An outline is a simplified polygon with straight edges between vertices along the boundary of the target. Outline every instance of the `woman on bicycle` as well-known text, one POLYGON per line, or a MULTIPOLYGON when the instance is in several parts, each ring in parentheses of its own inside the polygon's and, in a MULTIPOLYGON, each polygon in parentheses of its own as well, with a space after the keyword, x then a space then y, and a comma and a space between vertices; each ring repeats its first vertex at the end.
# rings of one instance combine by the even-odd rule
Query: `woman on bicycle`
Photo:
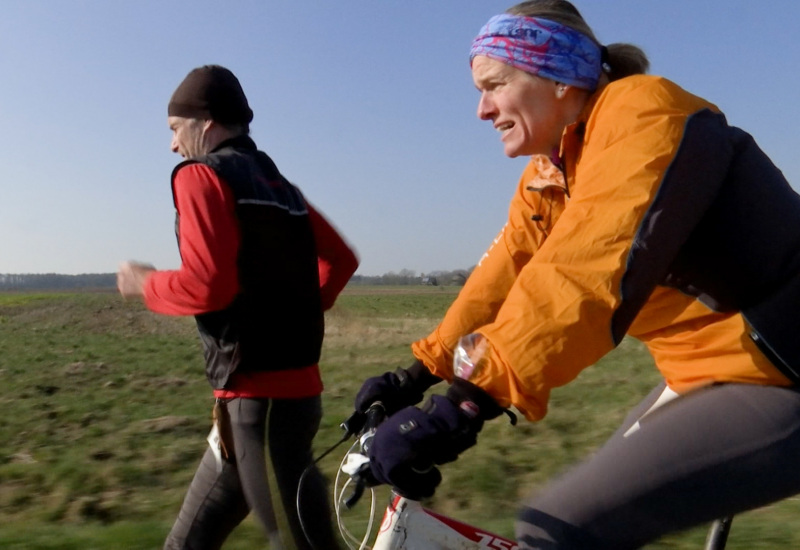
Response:
POLYGON ((378 431, 369 454, 376 479, 415 496, 431 495, 440 479, 438 469, 419 469, 418 465, 451 461, 475 442, 483 423, 512 405, 531 421, 544 418, 551 389, 566 384, 629 336, 640 339, 648 348, 665 380, 632 412, 626 422, 599 451, 523 503, 516 524, 521 548, 637 548, 664 534, 770 503, 800 492, 800 332, 800 198, 746 132, 728 125, 719 108, 662 77, 645 75, 649 63, 640 48, 625 44, 601 45, 574 6, 565 0, 532 0, 490 19, 473 42, 470 56, 473 79, 480 93, 477 115, 497 128, 507 157, 531 156, 510 205, 508 221, 435 331, 411 347, 417 362, 410 368, 367 380, 355 400, 360 411, 380 400, 393 415, 378 431), (445 396, 432 396, 421 409, 408 406, 420 401, 425 390, 440 378, 452 382, 445 396), (679 396, 643 417, 655 403, 679 396))

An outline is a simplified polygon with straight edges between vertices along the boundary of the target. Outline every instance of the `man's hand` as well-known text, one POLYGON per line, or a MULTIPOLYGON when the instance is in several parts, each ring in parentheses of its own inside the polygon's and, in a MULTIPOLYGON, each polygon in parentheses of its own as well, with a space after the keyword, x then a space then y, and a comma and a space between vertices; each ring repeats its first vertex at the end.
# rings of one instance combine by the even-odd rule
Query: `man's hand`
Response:
POLYGON ((143 286, 146 278, 151 272, 155 271, 155 267, 150 264, 146 264, 138 262, 129 261, 121 263, 117 276, 117 286, 119 291, 123 298, 127 299, 134 298, 140 298, 143 294, 143 286))

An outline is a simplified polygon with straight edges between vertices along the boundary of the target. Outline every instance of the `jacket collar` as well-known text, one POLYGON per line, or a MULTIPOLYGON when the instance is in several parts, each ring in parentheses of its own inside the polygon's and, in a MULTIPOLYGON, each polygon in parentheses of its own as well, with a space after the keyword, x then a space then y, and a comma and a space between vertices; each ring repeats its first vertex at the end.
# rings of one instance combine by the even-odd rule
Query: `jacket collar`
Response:
POLYGON ((257 147, 254 141, 248 135, 240 135, 224 140, 212 149, 211 153, 216 152, 224 148, 246 149, 256 151, 257 147))
POLYGON ((554 160, 565 174, 567 190, 574 189, 575 169, 582 152, 587 122, 600 96, 604 90, 607 84, 598 89, 590 96, 577 117, 576 121, 566 127, 563 132, 558 155, 558 159, 554 160))

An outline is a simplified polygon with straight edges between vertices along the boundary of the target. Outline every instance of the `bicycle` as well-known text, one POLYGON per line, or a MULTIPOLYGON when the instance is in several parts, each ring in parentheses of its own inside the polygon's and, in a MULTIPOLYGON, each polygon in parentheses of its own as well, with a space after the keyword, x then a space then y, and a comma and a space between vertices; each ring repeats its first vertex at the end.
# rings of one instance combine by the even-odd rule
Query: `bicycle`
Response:
MULTIPOLYGON (((382 407, 373 405, 365 416, 357 412, 341 424, 346 433, 344 440, 355 435, 355 440, 345 454, 341 462, 335 479, 334 490, 335 497, 334 508, 341 535, 350 550, 518 550, 519 546, 512 540, 483 529, 459 521, 426 508, 418 501, 405 497, 393 489, 376 536, 370 547, 368 541, 373 529, 376 510, 376 498, 374 489, 370 487, 371 499, 369 519, 364 536, 360 539, 352 534, 343 523, 342 508, 352 509, 363 495, 367 487, 369 463, 368 449, 376 428, 384 419, 382 407), (345 495, 352 485, 352 494, 345 495)), ((733 518, 729 517, 712 522, 707 535, 704 550, 725 550, 733 518)))

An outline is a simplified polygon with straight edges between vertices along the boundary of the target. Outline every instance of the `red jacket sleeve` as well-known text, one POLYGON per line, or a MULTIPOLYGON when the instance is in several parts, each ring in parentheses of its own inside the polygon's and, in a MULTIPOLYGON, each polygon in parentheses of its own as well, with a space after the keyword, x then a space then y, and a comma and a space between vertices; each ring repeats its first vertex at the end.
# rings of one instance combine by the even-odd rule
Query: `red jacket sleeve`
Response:
POLYGON ((235 200, 229 187, 221 181, 212 169, 202 164, 190 164, 180 169, 174 179, 174 190, 178 221, 181 267, 176 270, 154 272, 147 278, 144 288, 145 305, 154 312, 170 315, 194 315, 222 309, 228 306, 239 291, 237 264, 240 235, 235 209, 235 200))
POLYGON ((310 220, 316 243, 318 260, 321 300, 324 311, 331 308, 339 294, 345 286, 359 265, 359 261, 355 253, 331 224, 309 204, 308 207, 310 220))

